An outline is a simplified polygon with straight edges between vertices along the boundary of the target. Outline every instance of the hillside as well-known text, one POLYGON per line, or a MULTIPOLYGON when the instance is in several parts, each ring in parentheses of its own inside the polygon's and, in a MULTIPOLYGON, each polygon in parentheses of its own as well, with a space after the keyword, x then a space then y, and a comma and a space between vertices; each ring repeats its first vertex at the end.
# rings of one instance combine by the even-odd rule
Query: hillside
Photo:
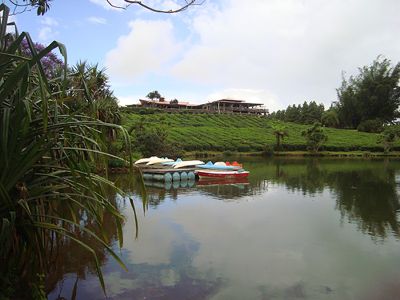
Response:
MULTIPOLYGON (((264 117, 237 115, 229 115, 189 114, 177 113, 173 114, 159 113, 149 114, 127 113, 123 113, 122 118, 123 126, 128 129, 142 121, 145 127, 163 126, 168 132, 168 139, 173 143, 181 145, 187 151, 237 151, 241 152, 252 151, 262 151, 266 145, 273 147, 275 144, 275 137, 273 133, 273 126, 278 124, 285 125, 290 137, 286 137, 283 142, 284 150, 306 150, 305 139, 301 136, 301 132, 310 126, 271 120, 264 117)), ((349 130, 326 128, 326 132, 328 136, 328 142, 324 145, 323 150, 337 151, 352 151, 356 150, 377 151, 383 151, 382 147, 377 142, 377 134, 364 133, 353 130, 349 130)))

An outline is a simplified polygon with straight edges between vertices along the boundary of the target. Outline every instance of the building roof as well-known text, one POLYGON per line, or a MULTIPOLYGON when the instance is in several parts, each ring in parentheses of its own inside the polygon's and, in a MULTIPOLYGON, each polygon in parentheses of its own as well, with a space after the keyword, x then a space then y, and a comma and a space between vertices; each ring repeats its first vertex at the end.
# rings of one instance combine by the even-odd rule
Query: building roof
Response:
POLYGON ((246 102, 245 100, 241 100, 225 99, 219 99, 221 100, 216 100, 208 103, 221 103, 238 104, 242 104, 246 106, 262 106, 263 104, 258 103, 254 103, 246 102))

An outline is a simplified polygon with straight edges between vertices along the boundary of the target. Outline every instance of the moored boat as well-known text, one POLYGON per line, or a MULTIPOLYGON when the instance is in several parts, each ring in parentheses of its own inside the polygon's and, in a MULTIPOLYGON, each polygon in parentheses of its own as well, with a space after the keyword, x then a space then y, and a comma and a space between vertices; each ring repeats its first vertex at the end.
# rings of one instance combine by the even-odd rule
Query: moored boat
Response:
POLYGON ((199 160, 192 160, 190 161, 183 161, 176 164, 175 164, 173 168, 175 169, 187 167, 192 167, 204 164, 204 162, 199 160))
POLYGON ((172 162, 175 160, 166 158, 160 158, 156 157, 151 159, 146 163, 146 165, 150 165, 161 164, 167 162, 172 162))
POLYGON ((213 170, 228 170, 232 171, 241 169, 241 167, 235 166, 229 166, 219 163, 221 164, 216 163, 214 164, 210 161, 203 165, 196 165, 196 168, 206 169, 213 170))
POLYGON ((151 160, 153 160, 159 157, 155 156, 151 156, 153 157, 146 158, 142 158, 134 162, 136 163, 133 164, 143 164, 147 163, 151 160))
POLYGON ((200 178, 241 178, 248 177, 249 175, 249 171, 222 171, 204 170, 197 170, 196 173, 200 178))

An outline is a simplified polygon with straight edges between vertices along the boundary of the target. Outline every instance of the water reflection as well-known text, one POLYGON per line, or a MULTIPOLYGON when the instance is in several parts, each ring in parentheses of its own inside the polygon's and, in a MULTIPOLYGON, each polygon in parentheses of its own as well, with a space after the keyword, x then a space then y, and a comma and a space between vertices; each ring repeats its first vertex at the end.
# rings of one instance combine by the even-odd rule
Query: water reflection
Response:
POLYGON ((307 160, 300 159, 296 160, 283 160, 270 161, 263 167, 258 167, 266 170, 266 179, 271 183, 282 185, 291 192, 301 191, 305 195, 314 196, 320 194, 327 188, 332 194, 336 202, 336 208, 340 211, 342 218, 357 224, 360 230, 374 237, 383 238, 390 232, 397 236, 399 235, 399 225, 397 214, 400 207, 398 194, 399 190, 398 179, 396 183, 396 172, 400 171, 399 161, 375 161, 353 160, 346 161, 313 159, 307 160), (269 169, 274 169, 275 173, 267 171, 269 169))
MULTIPOLYGON (((392 278, 400 277, 400 255, 398 251, 399 225, 398 221, 400 176, 400 161, 386 161, 315 159, 271 159, 249 158, 241 160, 251 172, 249 180, 180 182, 171 184, 146 182, 148 211, 139 213, 140 232, 138 240, 134 238, 135 225, 128 199, 116 199, 120 210, 127 218, 124 227, 124 247, 121 254, 129 269, 128 273, 123 272, 115 262, 105 256, 103 249, 98 248, 102 261, 109 299, 295 299, 299 298, 322 299, 363 299, 370 294, 378 294, 385 298, 385 289, 377 287, 370 291, 369 282, 378 282, 382 286, 394 286, 392 278)), ((78 277, 77 299, 102 299, 103 295, 96 278, 92 275, 90 257, 85 257, 77 246, 66 245, 61 251, 48 287, 52 292, 48 299, 55 299, 59 296, 68 298, 78 277)), ((134 198, 139 207, 141 202, 140 184, 128 176, 117 176, 116 182, 134 198)), ((115 242, 116 232, 109 231, 110 240, 115 242)))

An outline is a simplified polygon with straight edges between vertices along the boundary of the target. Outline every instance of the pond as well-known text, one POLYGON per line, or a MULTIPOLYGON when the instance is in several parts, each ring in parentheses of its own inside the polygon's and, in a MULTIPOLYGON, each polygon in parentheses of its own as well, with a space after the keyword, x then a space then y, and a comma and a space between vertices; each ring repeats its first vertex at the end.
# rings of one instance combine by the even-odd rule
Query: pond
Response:
MULTIPOLYGON (((148 197, 144 212, 141 194, 127 175, 114 178, 134 200, 138 214, 139 228, 136 238, 135 220, 128 197, 115 196, 119 208, 126 217, 123 229, 125 246, 119 251, 116 232, 108 232, 115 248, 127 266, 128 271, 123 270, 103 249, 98 249, 109 299, 394 299, 400 297, 400 259, 399 222, 400 160, 282 159, 253 157, 239 159, 251 173, 248 181, 215 183, 201 182, 166 186, 159 184, 147 187, 148 197)), ((76 295, 76 299, 105 299, 91 262, 90 254, 76 246, 66 250, 48 288, 52 290, 47 299, 68 299, 76 295)))

